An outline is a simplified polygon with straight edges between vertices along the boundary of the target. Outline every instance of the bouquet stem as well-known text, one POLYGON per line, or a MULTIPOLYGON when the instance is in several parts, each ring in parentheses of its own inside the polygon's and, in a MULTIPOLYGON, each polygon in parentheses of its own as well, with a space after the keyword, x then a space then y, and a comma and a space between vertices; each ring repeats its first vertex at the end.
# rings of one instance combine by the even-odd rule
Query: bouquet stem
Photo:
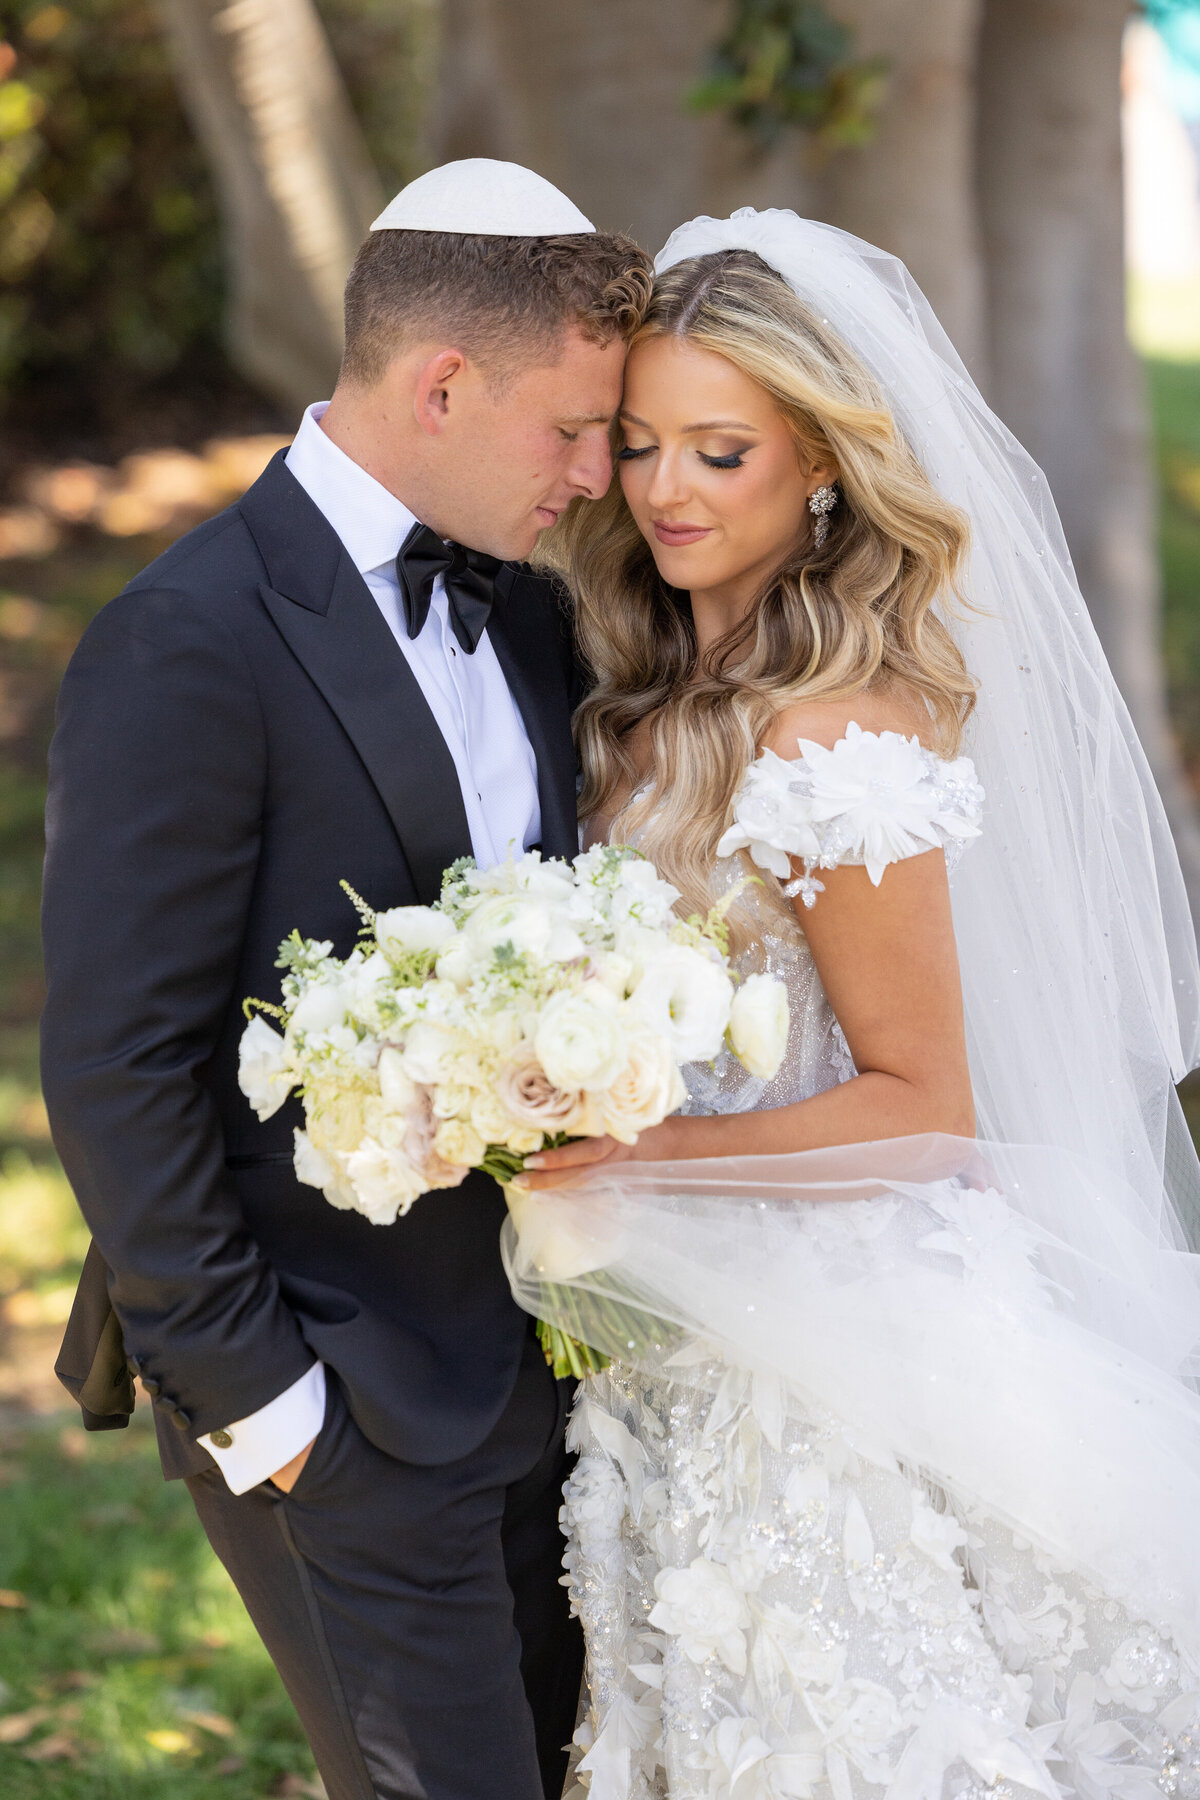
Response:
POLYGON ((547 1362, 556 1379, 573 1378, 579 1381, 589 1374, 597 1373, 609 1366, 609 1357, 565 1333, 558 1327, 539 1319, 536 1323, 537 1335, 547 1362))

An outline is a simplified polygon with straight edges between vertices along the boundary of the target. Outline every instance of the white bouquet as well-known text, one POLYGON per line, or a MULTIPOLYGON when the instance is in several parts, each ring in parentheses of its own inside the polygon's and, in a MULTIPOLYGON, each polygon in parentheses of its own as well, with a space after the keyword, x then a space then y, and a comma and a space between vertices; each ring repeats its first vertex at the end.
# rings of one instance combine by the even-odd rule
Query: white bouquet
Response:
MULTIPOLYGON (((343 883, 365 922, 359 945, 345 960, 332 955, 332 944, 292 935, 281 947, 282 1005, 249 1000, 238 1071, 242 1090, 262 1121, 272 1116, 295 1089, 303 1098, 306 1126, 295 1133, 295 1174, 337 1206, 389 1225, 428 1191, 459 1185, 473 1168, 493 1175, 518 1207, 511 1183, 527 1155, 577 1137, 609 1135, 629 1145, 686 1100, 680 1065, 714 1058, 726 1044, 754 1074, 770 1078, 782 1060, 789 1024, 783 985, 759 974, 737 985, 729 967, 725 916, 732 894, 705 917, 681 921, 674 912, 677 892, 632 848, 596 846, 567 865, 531 852, 485 871, 466 858, 447 871, 438 903, 375 912, 343 883)), ((600 1360, 545 1326, 542 1339, 560 1372, 596 1366, 600 1360)))

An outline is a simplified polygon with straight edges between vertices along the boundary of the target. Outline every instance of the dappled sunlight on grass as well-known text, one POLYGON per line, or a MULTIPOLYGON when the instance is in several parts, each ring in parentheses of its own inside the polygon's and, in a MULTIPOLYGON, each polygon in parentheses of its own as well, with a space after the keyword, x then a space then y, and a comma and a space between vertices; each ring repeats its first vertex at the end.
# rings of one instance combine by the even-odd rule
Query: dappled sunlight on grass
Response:
POLYGON ((88 1235, 52 1152, 36 1084, 32 1030, 0 1031, 0 1190, 0 1792, 6 1800, 253 1800, 318 1793, 310 1756, 290 1704, 224 1572, 211 1554, 182 1483, 163 1483, 145 1400, 127 1431, 87 1435, 52 1374, 52 1365, 88 1235))

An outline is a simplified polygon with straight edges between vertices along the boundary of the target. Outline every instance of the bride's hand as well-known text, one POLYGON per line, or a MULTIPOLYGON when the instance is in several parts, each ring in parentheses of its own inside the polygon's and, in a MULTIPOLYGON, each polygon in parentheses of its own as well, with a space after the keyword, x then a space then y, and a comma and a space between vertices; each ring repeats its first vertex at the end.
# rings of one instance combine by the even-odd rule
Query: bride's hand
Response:
POLYGON ((526 1156, 523 1175, 517 1177, 515 1185, 527 1189, 553 1188, 574 1175, 584 1173, 601 1164, 609 1165, 637 1158, 638 1147, 624 1144, 609 1136, 577 1139, 564 1145, 526 1156))

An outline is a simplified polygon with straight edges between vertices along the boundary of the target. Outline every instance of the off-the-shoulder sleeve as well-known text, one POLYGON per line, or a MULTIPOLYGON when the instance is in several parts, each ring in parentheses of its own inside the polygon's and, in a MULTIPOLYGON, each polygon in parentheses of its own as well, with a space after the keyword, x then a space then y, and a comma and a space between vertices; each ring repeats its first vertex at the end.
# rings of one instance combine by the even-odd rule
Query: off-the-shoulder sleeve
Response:
POLYGON ((863 865, 877 887, 887 864, 940 847, 952 868, 966 843, 979 835, 984 795, 969 757, 946 761, 922 746, 917 737, 868 732, 852 723, 832 749, 798 738, 799 758, 788 761, 765 749, 751 767, 735 802, 733 821, 717 848, 722 857, 746 849, 755 863, 788 884, 785 890, 811 908, 823 886, 813 872, 846 864, 863 865), (803 862, 804 875, 792 880, 794 861, 803 862))

